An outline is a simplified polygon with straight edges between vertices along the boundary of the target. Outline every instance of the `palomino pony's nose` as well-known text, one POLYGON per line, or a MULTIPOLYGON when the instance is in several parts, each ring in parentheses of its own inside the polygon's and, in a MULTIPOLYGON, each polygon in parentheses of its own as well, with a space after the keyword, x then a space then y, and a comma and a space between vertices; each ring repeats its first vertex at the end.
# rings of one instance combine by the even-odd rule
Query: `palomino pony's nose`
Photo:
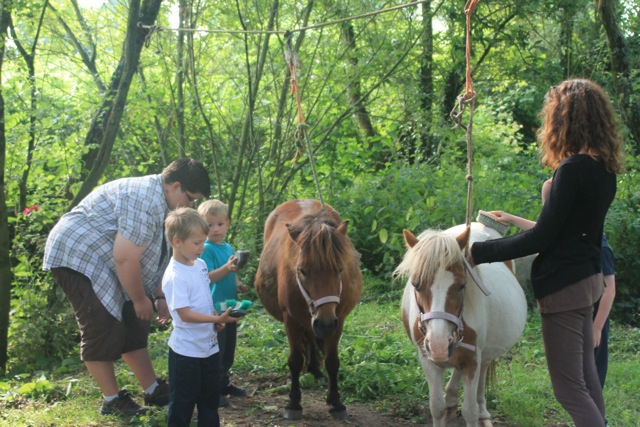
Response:
MULTIPOLYGON (((424 343, 425 348, 433 361, 436 362, 446 362, 451 356, 455 348, 455 341, 453 335, 448 327, 444 327, 443 330, 438 331, 432 328, 428 328, 424 343)), ((435 323, 433 320, 429 323, 435 323)))
POLYGON ((327 304, 334 307, 332 310, 320 310, 323 308, 330 308, 328 307, 321 307, 315 314, 312 319, 312 325, 315 335, 319 338, 326 338, 332 336, 336 332, 338 325, 338 319, 335 313, 335 304, 327 304))

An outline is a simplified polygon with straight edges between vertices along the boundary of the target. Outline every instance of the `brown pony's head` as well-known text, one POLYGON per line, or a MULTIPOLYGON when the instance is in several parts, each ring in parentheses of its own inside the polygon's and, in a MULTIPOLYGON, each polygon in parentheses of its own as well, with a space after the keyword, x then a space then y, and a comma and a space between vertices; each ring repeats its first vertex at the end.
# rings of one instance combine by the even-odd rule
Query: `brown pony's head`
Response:
POLYGON ((353 257, 355 252, 351 243, 347 236, 348 219, 337 224, 326 211, 321 211, 316 215, 306 215, 302 217, 295 223, 286 225, 290 236, 298 247, 299 251, 295 272, 297 284, 309 306, 311 317, 312 327, 317 337, 325 338, 334 334, 338 326, 338 318, 336 314, 336 308, 340 303, 342 288, 341 274, 345 268, 348 257, 353 257))
POLYGON ((462 338, 463 326, 460 317, 462 312, 467 275, 464 267, 462 249, 466 244, 469 237, 469 228, 456 238, 437 231, 427 230, 418 237, 404 229, 404 236, 408 250, 401 264, 396 269, 393 275, 408 277, 415 290, 415 295, 421 314, 419 326, 424 335, 424 349, 434 362, 442 362, 448 360, 457 344, 462 338))

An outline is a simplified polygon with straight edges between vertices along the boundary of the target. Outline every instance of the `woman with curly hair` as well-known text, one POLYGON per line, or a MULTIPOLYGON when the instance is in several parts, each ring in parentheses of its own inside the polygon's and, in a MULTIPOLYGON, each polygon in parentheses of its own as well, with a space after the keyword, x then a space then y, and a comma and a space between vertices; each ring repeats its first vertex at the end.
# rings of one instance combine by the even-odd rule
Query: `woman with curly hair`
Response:
POLYGON ((600 258, 604 219, 616 192, 616 174, 621 172, 623 161, 622 144, 610 99, 600 86, 586 79, 570 79, 551 89, 547 94, 541 115, 542 126, 538 133, 543 165, 554 169, 554 174, 548 198, 535 225, 527 231, 501 239, 474 243, 470 252, 470 261, 475 264, 507 260, 538 253, 531 270, 531 283, 541 317, 542 330, 546 359, 555 397, 570 415, 576 427, 605 427, 605 406, 594 359, 594 340, 592 322, 593 305, 603 294, 604 289, 600 258))

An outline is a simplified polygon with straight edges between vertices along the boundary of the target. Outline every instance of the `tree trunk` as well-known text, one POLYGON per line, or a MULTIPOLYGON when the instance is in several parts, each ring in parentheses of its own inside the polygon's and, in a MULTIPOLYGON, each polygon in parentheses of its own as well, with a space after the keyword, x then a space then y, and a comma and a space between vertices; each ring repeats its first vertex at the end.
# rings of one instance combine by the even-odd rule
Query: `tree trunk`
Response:
POLYGON ((97 148, 91 150, 84 156, 83 161, 84 168, 81 174, 82 185, 70 205, 69 210, 77 205, 85 196, 89 194, 98 183, 108 163, 125 105, 131 82, 138 67, 141 51, 147 36, 151 31, 138 25, 153 25, 157 18, 162 0, 141 0, 131 0, 129 8, 127 32, 121 59, 112 77, 107 94, 93 119, 86 137, 85 145, 95 144, 97 148))
POLYGON ((9 236, 8 211, 6 200, 5 177, 6 153, 5 110, 2 79, 2 68, 5 51, 5 43, 11 8, 11 0, 1 0, 0 5, 0 377, 5 376, 8 357, 8 340, 9 318, 11 299, 11 288, 13 277, 10 260, 11 241, 9 236))
POLYGON ((8 17, 10 30, 14 42, 27 67, 30 92, 29 123, 29 137, 26 158, 19 184, 19 212, 26 208, 27 202, 28 181, 34 153, 36 141, 37 111, 37 100, 38 92, 36 87, 35 62, 36 49, 46 10, 48 6, 48 1, 44 2, 38 23, 35 35, 29 51, 24 47, 16 32, 11 16, 8 17))
MULTIPOLYGON (((256 65, 255 72, 253 76, 250 69, 248 56, 246 59, 247 73, 247 86, 249 90, 247 107, 239 143, 238 154, 231 184, 232 185, 230 193, 231 197, 227 197, 229 206, 229 215, 232 214, 235 201, 233 197, 237 192, 239 187, 243 171, 244 160, 253 152, 252 145, 256 142, 253 133, 253 117, 257 95, 266 61, 270 37, 270 32, 264 35, 263 42, 258 54, 258 61, 256 65)), ((279 0, 273 0, 270 8, 268 22, 266 30, 271 32, 274 28, 275 20, 278 14, 279 0)), ((247 29, 239 9, 238 6, 238 12, 243 29, 247 29)), ((245 34, 245 44, 248 44, 247 36, 245 34)), ((249 49, 245 49, 246 56, 249 49)))
POLYGON ((366 138, 376 137, 377 133, 374 128, 362 97, 360 77, 358 69, 358 58, 356 54, 356 41, 354 29, 351 22, 346 22, 341 25, 341 39, 347 50, 346 58, 348 79, 347 97, 349 101, 350 107, 353 111, 353 118, 357 125, 363 133, 366 138))
POLYGON ((616 93, 618 100, 618 106, 623 120, 631 133, 632 141, 628 146, 632 148, 633 153, 637 155, 640 151, 640 106, 634 99, 634 92, 630 78, 629 52, 625 38, 618 25, 618 21, 616 13, 614 0, 597 0, 597 5, 607 37, 611 58, 611 67, 614 79, 616 93))
POLYGON ((177 65, 178 67, 176 77, 177 104, 176 111, 176 118, 178 130, 178 142, 180 157, 185 157, 186 153, 185 140, 185 120, 184 116, 185 110, 184 85, 185 55, 184 56, 185 34, 184 29, 187 28, 188 17, 190 14, 190 9, 185 0, 180 0, 179 9, 179 29, 177 37, 177 65))

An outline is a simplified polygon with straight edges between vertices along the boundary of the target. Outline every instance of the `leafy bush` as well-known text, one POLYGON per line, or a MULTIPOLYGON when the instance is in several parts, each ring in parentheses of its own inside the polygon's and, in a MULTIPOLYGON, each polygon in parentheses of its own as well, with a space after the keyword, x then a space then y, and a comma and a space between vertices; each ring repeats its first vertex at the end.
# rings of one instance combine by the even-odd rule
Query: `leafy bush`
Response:
POLYGON ((636 193, 627 199, 618 199, 611 208, 607 220, 606 232, 615 256, 616 288, 616 296, 612 311, 611 317, 623 323, 637 326, 640 325, 640 314, 638 310, 640 306, 640 288, 637 281, 637 275, 640 270, 640 259, 638 255, 638 242, 640 242, 640 193, 636 193))

